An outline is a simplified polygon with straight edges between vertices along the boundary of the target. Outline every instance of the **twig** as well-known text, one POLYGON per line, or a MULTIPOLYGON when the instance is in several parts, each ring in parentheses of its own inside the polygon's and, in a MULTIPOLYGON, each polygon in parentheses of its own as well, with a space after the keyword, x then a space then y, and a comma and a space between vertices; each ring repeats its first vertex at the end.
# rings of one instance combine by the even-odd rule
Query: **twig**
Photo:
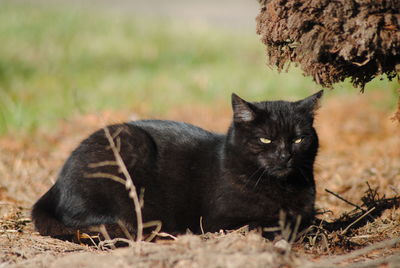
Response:
POLYGON ((120 132, 121 133, 123 129, 124 128, 120 127, 119 128, 118 127, 114 133, 113 132, 112 139, 114 139, 119 136, 120 132))
MULTIPOLYGON (((99 226, 100 230, 100 231, 104 237, 105 239, 105 241, 110 241, 111 239, 104 224, 103 224, 99 226)), ((110 246, 112 249, 116 249, 115 245, 114 244, 110 244, 110 246)), ((99 247, 103 248, 102 247, 101 245, 100 247, 101 242, 99 243, 99 247)))
POLYGON ((140 201, 136 191, 136 188, 131 177, 115 144, 113 138, 110 133, 108 127, 104 127, 103 129, 107 138, 109 142, 115 158, 122 172, 126 179, 125 183, 125 187, 130 190, 128 195, 133 199, 137 221, 137 235, 136 240, 137 242, 142 241, 143 235, 143 222, 140 201))
POLYGON ((262 231, 267 232, 276 232, 281 230, 281 227, 266 227, 262 229, 264 230, 262 231))
POLYGON ((151 234, 149 237, 147 237, 145 241, 148 242, 152 241, 158 234, 160 231, 162 227, 162 222, 157 220, 155 221, 150 221, 143 224, 143 228, 156 227, 156 228, 151 234))
POLYGON ((103 249, 108 246, 114 249, 116 248, 115 245, 118 242, 122 242, 127 243, 131 248, 134 245, 132 241, 132 240, 121 238, 116 238, 112 239, 108 239, 100 242, 99 245, 100 248, 103 249))
POLYGON ((178 240, 178 239, 177 237, 167 233, 163 232, 159 232, 158 234, 157 232, 157 236, 163 237, 166 238, 166 237, 171 238, 174 240, 178 240))
POLYGON ((2 202, 4 201, 0 202, 0 206, 4 206, 2 205, 7 206, 16 206, 16 204, 9 202, 2 202))
POLYGON ((203 218, 201 215, 200 220, 200 228, 203 236, 205 233, 203 227, 203 218))
POLYGON ((346 234, 350 227, 357 223, 359 221, 370 213, 376 209, 376 207, 371 208, 369 211, 368 211, 365 213, 360 217, 356 220, 350 224, 342 231, 341 235, 342 235, 346 234))
POLYGON ((115 175, 108 173, 96 172, 98 173, 84 174, 85 179, 86 178, 101 178, 110 179, 116 182, 120 183, 124 185, 126 184, 126 181, 119 177, 115 175))
POLYGON ((362 62, 358 63, 360 62, 356 62, 352 61, 351 63, 353 63, 353 64, 358 66, 360 67, 365 65, 371 60, 369 55, 367 58, 368 59, 366 59, 362 62))
POLYGON ((132 241, 134 241, 134 238, 133 237, 129 232, 125 224, 120 220, 118 220, 117 223, 126 237, 132 241))
POLYGON ((98 236, 92 236, 88 234, 84 233, 80 233, 78 229, 77 233, 78 232, 77 234, 78 240, 82 244, 81 239, 89 239, 93 245, 94 246, 98 249, 100 249, 100 248, 93 239, 94 238, 96 238, 100 240, 100 237, 98 236))
POLYGON ((96 163, 91 163, 87 166, 90 168, 95 168, 105 166, 118 166, 118 163, 115 161, 104 161, 96 163))
POLYGON ((380 242, 352 252, 348 254, 331 258, 322 262, 323 263, 313 265, 312 267, 332 267, 334 263, 335 264, 350 260, 351 259, 355 258, 361 255, 364 255, 372 251, 379 249, 393 246, 398 243, 400 243, 400 238, 393 238, 395 239, 391 239, 380 242))
POLYGON ((118 151, 119 154, 121 151, 121 141, 120 137, 117 137, 116 140, 116 146, 115 146, 117 151, 118 151))
POLYGON ((333 195, 339 199, 352 206, 353 206, 362 211, 365 212, 365 210, 359 206, 345 199, 338 194, 335 193, 327 189, 325 189, 325 191, 333 195))
POLYGON ((139 200, 140 202, 140 207, 143 208, 144 206, 144 198, 145 188, 142 187, 140 190, 139 200))
MULTIPOLYGON (((396 264, 398 265, 400 262, 400 256, 394 255, 392 255, 392 256, 365 261, 353 263, 345 266, 342 268, 359 268, 368 267, 366 268, 375 267, 380 267, 381 264, 396 264)), ((388 267, 397 267, 399 266, 391 266, 391 265, 388 267)))
POLYGON ((292 244, 295 240, 297 237, 301 221, 301 217, 299 214, 296 218, 296 222, 294 228, 292 232, 291 239, 290 237, 289 243, 292 244))

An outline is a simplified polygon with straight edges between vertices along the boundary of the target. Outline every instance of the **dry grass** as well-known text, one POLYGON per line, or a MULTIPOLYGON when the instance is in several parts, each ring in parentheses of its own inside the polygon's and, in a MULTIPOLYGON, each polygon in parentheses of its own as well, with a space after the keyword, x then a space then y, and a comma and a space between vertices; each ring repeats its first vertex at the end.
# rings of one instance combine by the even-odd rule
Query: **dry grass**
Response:
MULTIPOLYGON (((82 138, 102 126, 102 122, 112 123, 127 120, 130 113, 105 112, 100 115, 88 115, 64 122, 52 133, 40 133, 31 137, 15 137, 8 136, 0 138, 0 230, 0 260, 7 266, 13 264, 17 267, 69 267, 73 266, 88 267, 96 266, 141 267, 244 267, 328 267, 334 265, 342 267, 358 267, 377 266, 382 263, 397 263, 400 249, 396 241, 376 243, 400 236, 400 210, 395 208, 389 209, 376 219, 357 228, 343 231, 352 221, 340 230, 328 231, 322 226, 316 226, 308 233, 303 235, 303 240, 292 245, 291 252, 264 241, 258 234, 243 232, 179 236, 176 240, 158 239, 156 243, 141 242, 133 245, 141 250, 120 249, 110 252, 101 251, 93 247, 83 246, 40 236, 34 231, 29 219, 29 207, 54 181, 58 171, 66 157, 82 138), (344 255, 339 259, 334 256, 349 253, 353 255, 344 255)), ((350 202, 364 208, 364 212, 357 211, 357 220, 372 208, 362 206, 361 200, 368 188, 366 182, 382 196, 391 197, 400 193, 400 129, 398 124, 390 120, 393 112, 382 109, 373 104, 382 95, 366 95, 329 99, 323 104, 316 124, 320 135, 321 145, 316 174, 318 193, 316 207, 333 211, 319 216, 327 221, 339 218, 342 214, 354 210, 353 206, 324 191, 328 188, 350 202)), ((230 107, 222 105, 214 110, 203 107, 191 107, 190 113, 182 113, 182 110, 172 111, 169 118, 191 122, 203 127, 223 131, 230 122, 230 107)))

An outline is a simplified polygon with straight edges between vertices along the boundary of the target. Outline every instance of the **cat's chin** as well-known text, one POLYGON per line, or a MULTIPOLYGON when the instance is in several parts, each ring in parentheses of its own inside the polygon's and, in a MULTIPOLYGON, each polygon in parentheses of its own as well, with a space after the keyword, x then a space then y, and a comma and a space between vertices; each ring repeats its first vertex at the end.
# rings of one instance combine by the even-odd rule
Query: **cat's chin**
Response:
POLYGON ((278 179, 282 178, 286 178, 292 174, 294 170, 291 168, 276 168, 272 170, 270 170, 269 174, 273 177, 277 178, 278 179))

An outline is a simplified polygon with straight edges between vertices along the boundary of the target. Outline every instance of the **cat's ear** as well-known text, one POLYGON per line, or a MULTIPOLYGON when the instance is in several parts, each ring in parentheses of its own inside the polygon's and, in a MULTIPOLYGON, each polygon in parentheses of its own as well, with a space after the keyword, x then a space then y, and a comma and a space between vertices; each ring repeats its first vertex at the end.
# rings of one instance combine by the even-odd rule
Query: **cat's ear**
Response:
POLYGON ((249 122, 254 120, 255 118, 255 107, 250 103, 242 99, 234 93, 232 93, 232 105, 234 120, 236 122, 249 122))
POLYGON ((315 111, 320 107, 320 102, 321 98, 323 95, 324 91, 322 90, 320 90, 320 91, 302 100, 296 102, 298 109, 302 112, 309 113, 310 115, 314 115, 315 111))

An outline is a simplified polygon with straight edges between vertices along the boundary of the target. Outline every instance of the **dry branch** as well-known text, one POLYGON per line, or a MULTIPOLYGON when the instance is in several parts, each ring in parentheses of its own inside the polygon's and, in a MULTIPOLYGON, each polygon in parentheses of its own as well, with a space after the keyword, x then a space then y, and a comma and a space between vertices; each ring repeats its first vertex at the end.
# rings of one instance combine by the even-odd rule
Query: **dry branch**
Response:
POLYGON ((369 214, 377 208, 373 207, 353 222, 351 223, 342 231, 341 235, 345 235, 350 228, 358 222, 362 220, 365 216, 369 215, 369 214))
POLYGON ((338 194, 333 192, 328 189, 325 189, 325 191, 333 195, 339 199, 352 206, 356 208, 361 210, 362 211, 366 211, 363 209, 359 206, 353 203, 342 197, 338 194))
POLYGON ((364 195, 361 199, 362 203, 361 205, 357 205, 332 192, 333 191, 326 190, 327 192, 332 194, 341 200, 355 207, 355 209, 347 213, 344 213, 340 218, 329 223, 321 220, 324 228, 331 232, 343 229, 343 228, 347 229, 346 232, 353 228, 358 228, 373 220, 377 218, 387 209, 400 206, 400 196, 396 196, 391 198, 380 197, 376 189, 372 189, 368 183, 367 184, 368 188, 364 195))
POLYGON ((124 185, 126 184, 126 181, 118 176, 108 173, 101 172, 98 172, 94 173, 84 174, 84 177, 87 178, 92 178, 97 179, 101 178, 110 179, 116 182, 120 183, 124 185))
POLYGON ((120 141, 118 148, 114 141, 113 137, 120 138, 116 135, 111 135, 108 128, 104 127, 103 129, 108 140, 112 151, 120 169, 126 179, 125 182, 125 186, 129 191, 129 196, 133 199, 134 203, 135 210, 137 222, 137 233, 136 240, 137 242, 142 241, 143 235, 143 222, 141 208, 141 203, 137 194, 136 188, 131 177, 121 156, 119 152, 120 150, 120 141))
MULTIPOLYGON (((379 249, 392 247, 399 243, 400 243, 400 238, 393 238, 395 239, 386 240, 366 247, 352 252, 351 253, 340 256, 333 257, 327 260, 326 260, 319 264, 313 265, 310 267, 330 267, 335 266, 340 263, 347 262, 359 256, 367 254, 375 250, 379 249)), ((372 262, 381 264, 387 262, 387 258, 379 258, 381 259, 373 260, 369 262, 358 263, 358 267, 371 267, 372 262), (364 264, 366 266, 360 266, 364 264)), ((352 267, 357 264, 352 264, 347 266, 342 267, 352 267)), ((399 256, 393 256, 398 258, 395 259, 399 261, 399 256)))
POLYGON ((377 189, 373 189, 367 184, 368 188, 363 197, 361 197, 362 205, 357 205, 334 193, 328 190, 327 192, 331 193, 336 197, 345 202, 350 204, 356 208, 351 211, 345 213, 338 218, 330 222, 320 219, 316 219, 314 225, 310 226, 299 234, 297 244, 301 244, 314 251, 321 252, 331 252, 340 249, 352 250, 363 245, 353 240, 359 233, 362 227, 366 226, 369 223, 373 223, 387 209, 400 207, 400 196, 389 198, 382 197, 378 194, 377 189))

